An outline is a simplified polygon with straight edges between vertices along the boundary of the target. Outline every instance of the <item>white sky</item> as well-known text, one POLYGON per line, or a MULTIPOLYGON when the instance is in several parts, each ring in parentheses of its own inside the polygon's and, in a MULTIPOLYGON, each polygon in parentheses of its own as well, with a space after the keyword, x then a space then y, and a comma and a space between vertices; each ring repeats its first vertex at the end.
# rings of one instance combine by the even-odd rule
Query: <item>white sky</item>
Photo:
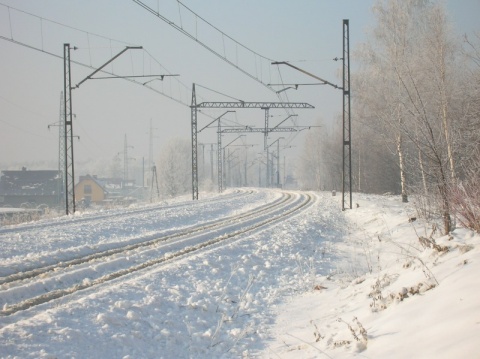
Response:
MULTIPOLYGON (((49 168, 55 168, 58 158, 58 130, 47 126, 59 120, 60 93, 63 88, 63 43, 67 42, 81 48, 71 54, 72 59, 99 66, 121 50, 121 45, 109 38, 144 47, 157 61, 187 86, 195 83, 245 101, 279 101, 275 94, 215 56, 130 0, 117 1, 0 0, 0 4, 10 6, 84 31, 69 30, 0 5, 0 117, 0 169, 46 160, 49 168), (10 42, 4 38, 12 38, 61 56, 57 58, 10 42), (99 38, 92 34, 104 35, 107 39, 99 38)), ((331 82, 341 84, 340 63, 330 60, 342 56, 342 19, 350 19, 350 45, 352 52, 359 43, 365 41, 365 30, 374 23, 370 11, 373 1, 344 0, 306 1, 204 1, 184 0, 186 5, 227 34, 262 55, 278 61, 289 61, 331 82)), ((155 153, 171 136, 190 138, 190 109, 154 92, 123 80, 88 81, 73 92, 74 132, 81 140, 75 143, 75 161, 82 162, 100 158, 111 159, 123 150, 125 133, 128 139, 129 155, 138 159, 148 156, 148 134, 150 118, 155 129, 155 153)), ((298 110, 298 124, 313 125, 319 119, 330 122, 341 113, 341 92, 327 86, 306 86, 286 92, 290 101, 311 103, 316 110, 298 110)), ((476 0, 451 1, 446 2, 456 31, 460 33, 478 30, 475 17, 480 11, 480 2, 476 0)), ((124 68, 124 73, 166 73, 150 66, 144 51, 129 51, 113 63, 114 72, 124 68)), ((175 0, 145 0, 147 4, 168 18, 189 29, 199 24, 183 10, 181 14, 175 0)), ((260 110, 240 110, 224 117, 261 128, 264 123, 264 112, 260 110)), ((269 76, 277 73, 277 66, 260 65, 237 51, 236 58, 251 67, 257 65, 256 71, 268 82, 269 76)), ((293 70, 280 67, 284 83, 310 83, 315 81, 293 70)), ((216 43, 218 51, 230 51, 227 40, 218 38, 210 31, 201 40, 216 43)), ((228 101, 231 100, 203 88, 197 88, 197 95, 206 101, 228 101)), ((92 71, 72 64, 72 83, 76 84, 92 71)), ((217 141, 214 129, 200 133, 198 141, 208 143, 217 141)), ((275 125, 287 116, 283 110, 271 110, 271 124, 275 125)), ((258 143, 260 153, 263 135, 253 134, 247 137, 247 143, 258 143)), ((290 143, 300 149, 305 131, 290 143)), ((208 117, 199 116, 199 129, 212 120, 208 117)), ((173 91, 178 91, 179 85, 170 79, 162 84, 167 87, 173 84, 173 91)), ((190 103, 191 93, 184 90, 182 101, 190 103)), ((210 116, 217 117, 226 110, 209 110, 210 116)), ((270 142, 285 134, 271 134, 270 142)), ((160 88, 162 83, 157 81, 151 85, 160 88)), ((230 141, 236 135, 230 135, 223 141, 230 141)))

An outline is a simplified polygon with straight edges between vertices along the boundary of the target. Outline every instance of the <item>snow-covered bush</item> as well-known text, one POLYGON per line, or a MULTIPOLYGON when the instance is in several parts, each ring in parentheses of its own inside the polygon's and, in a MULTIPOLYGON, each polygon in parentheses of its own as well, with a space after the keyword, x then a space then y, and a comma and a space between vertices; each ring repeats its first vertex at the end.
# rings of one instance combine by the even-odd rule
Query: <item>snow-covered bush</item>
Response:
POLYGON ((464 227, 469 228, 480 234, 480 176, 477 175, 472 177, 468 180, 453 187, 451 191, 451 203, 457 219, 464 227))

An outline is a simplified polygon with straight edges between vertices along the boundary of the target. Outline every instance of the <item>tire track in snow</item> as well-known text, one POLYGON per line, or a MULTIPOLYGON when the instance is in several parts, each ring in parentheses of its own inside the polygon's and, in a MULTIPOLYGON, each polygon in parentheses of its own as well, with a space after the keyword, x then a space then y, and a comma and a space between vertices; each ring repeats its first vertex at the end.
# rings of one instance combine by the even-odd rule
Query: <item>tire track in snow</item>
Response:
MULTIPOLYGON (((254 231, 270 225, 294 214, 299 210, 307 208, 312 202, 312 195, 304 194, 295 197, 291 194, 284 194, 283 198, 272 205, 245 213, 232 219, 200 228, 195 228, 192 232, 179 234, 175 237, 186 237, 180 241, 192 240, 197 237, 204 237, 211 232, 217 232, 230 228, 230 232, 196 243, 189 244, 180 249, 165 253, 160 257, 154 257, 139 264, 134 264, 127 267, 104 275, 92 280, 87 277, 80 283, 72 285, 66 288, 57 288, 49 289, 44 286, 44 277, 40 278, 32 284, 39 286, 41 291, 47 292, 28 299, 21 298, 19 302, 12 304, 5 304, 1 312, 1 316, 7 316, 74 293, 142 270, 146 268, 161 264, 209 247, 254 231), (243 223, 250 223, 245 227, 238 229, 233 228, 238 227, 243 223), (238 221, 241 216, 243 221, 238 221)), ((125 249, 115 254, 123 252, 124 257, 119 259, 124 264, 128 262, 128 253, 141 247, 125 249)), ((168 239, 160 238, 149 246, 154 246, 161 242, 169 244, 168 239)), ((78 271, 85 271, 88 275, 93 269, 89 267, 78 271)), ((61 283, 62 279, 56 281, 54 277, 50 277, 51 283, 61 283)), ((68 270, 75 270, 76 264, 69 264, 68 270)), ((84 264, 99 258, 94 258, 78 264, 84 264)), ((106 255, 101 255, 100 259, 105 259, 106 255)), ((141 255, 142 252, 134 254, 141 255)), ((42 274, 47 274, 45 270, 42 274)), ((16 288, 22 289, 22 286, 16 288)))

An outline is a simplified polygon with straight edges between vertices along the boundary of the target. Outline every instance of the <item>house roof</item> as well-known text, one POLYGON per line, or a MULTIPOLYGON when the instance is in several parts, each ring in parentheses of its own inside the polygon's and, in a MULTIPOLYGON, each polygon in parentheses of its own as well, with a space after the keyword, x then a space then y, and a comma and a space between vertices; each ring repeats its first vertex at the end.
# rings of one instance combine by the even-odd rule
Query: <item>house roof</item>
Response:
POLYGON ((0 195, 53 195, 58 194, 59 184, 61 180, 61 173, 57 170, 28 170, 24 169, 22 170, 6 170, 1 172, 2 174, 0 178, 0 195))
POLYGON ((87 175, 79 177, 79 181, 76 186, 78 186, 82 181, 86 180, 90 180, 97 184, 105 193, 109 193, 108 192, 105 187, 97 177, 98 176, 92 176, 87 174, 87 175))

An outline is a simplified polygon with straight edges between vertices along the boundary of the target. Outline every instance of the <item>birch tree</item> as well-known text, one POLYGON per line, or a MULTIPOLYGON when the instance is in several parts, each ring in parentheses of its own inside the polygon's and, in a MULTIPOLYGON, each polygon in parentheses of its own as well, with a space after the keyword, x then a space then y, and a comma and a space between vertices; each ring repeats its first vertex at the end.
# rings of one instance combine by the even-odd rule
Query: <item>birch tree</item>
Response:
POLYGON ((389 142, 395 144, 402 190, 402 200, 407 201, 407 180, 411 191, 417 182, 423 184, 423 193, 438 198, 437 205, 443 220, 444 231, 448 233, 451 229, 451 210, 449 202, 449 190, 456 177, 454 124, 453 107, 457 88, 455 81, 455 47, 449 33, 447 19, 443 7, 433 2, 422 0, 379 0, 374 7, 377 22, 371 42, 365 46, 366 51, 360 54, 364 67, 362 72, 364 88, 375 91, 363 91, 358 102, 363 108, 364 118, 375 117, 375 124, 385 137, 387 148, 389 142), (417 153, 416 157, 412 155, 412 147, 417 153))
POLYGON ((368 114, 364 119, 364 123, 372 119, 384 138, 385 145, 394 150, 397 156, 398 176, 401 188, 402 202, 408 202, 406 152, 404 135, 401 130, 407 121, 404 105, 405 95, 399 75, 405 71, 405 64, 415 56, 417 42, 416 34, 420 25, 426 2, 425 0, 389 0, 387 1, 378 1, 373 8, 377 23, 372 33, 371 41, 363 46, 361 50, 356 53, 356 58, 360 60, 363 65, 361 77, 361 90, 357 91, 355 102, 357 106, 364 107, 363 112, 368 114))

